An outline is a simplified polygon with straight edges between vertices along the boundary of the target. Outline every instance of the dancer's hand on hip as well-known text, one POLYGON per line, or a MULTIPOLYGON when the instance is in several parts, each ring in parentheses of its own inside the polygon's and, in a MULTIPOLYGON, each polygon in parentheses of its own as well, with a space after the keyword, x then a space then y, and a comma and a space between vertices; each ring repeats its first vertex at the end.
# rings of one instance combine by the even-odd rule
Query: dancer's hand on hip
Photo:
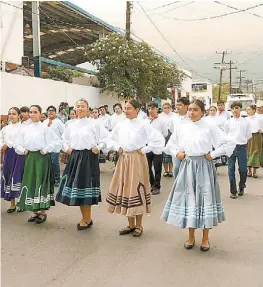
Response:
POLYGON ((70 155, 72 154, 72 149, 70 147, 67 151, 67 154, 70 155))
POLYGON ((179 152, 176 156, 179 160, 183 160, 185 157, 185 153, 179 152))
POLYGON ((3 153, 5 150, 6 152, 7 147, 8 148, 6 144, 4 144, 2 148, 3 153))
POLYGON ((92 151, 94 154, 98 154, 99 153, 99 149, 97 147, 93 147, 92 150, 92 151))
POLYGON ((121 147, 118 152, 121 154, 123 153, 123 149, 121 147))
POLYGON ((206 159, 210 161, 214 160, 213 159, 211 156, 210 151, 209 153, 205 155, 206 159))
POLYGON ((27 155, 28 154, 28 150, 25 150, 24 153, 24 155, 27 155))

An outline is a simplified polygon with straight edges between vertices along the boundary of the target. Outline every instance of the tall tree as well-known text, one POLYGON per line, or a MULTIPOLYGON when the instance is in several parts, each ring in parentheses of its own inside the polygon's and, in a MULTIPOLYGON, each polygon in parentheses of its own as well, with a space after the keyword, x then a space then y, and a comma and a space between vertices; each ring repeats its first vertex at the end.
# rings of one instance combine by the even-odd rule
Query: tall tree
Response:
POLYGON ((91 45, 87 46, 87 60, 96 65, 99 72, 98 75, 101 91, 109 91, 114 92, 120 97, 126 99, 126 98, 137 97, 143 103, 149 101, 152 97, 165 98, 170 95, 167 88, 175 86, 180 87, 182 81, 184 77, 183 73, 178 69, 174 63, 168 63, 160 56, 153 51, 149 45, 144 42, 138 43, 132 40, 126 41, 124 36, 117 34, 111 34, 91 45))

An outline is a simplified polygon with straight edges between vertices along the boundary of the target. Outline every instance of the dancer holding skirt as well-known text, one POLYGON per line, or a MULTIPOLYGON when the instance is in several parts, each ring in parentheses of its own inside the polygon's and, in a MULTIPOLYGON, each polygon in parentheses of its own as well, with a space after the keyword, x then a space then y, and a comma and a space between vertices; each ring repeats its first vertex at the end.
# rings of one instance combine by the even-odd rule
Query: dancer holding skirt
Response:
POLYGON ((25 125, 22 130, 15 145, 15 149, 18 154, 26 155, 23 178, 21 188, 21 194, 18 200, 17 205, 18 207, 27 211, 32 211, 33 215, 28 220, 28 222, 43 223, 47 218, 46 210, 55 205, 54 198, 54 193, 51 158, 49 153, 54 152, 59 152, 62 146, 62 142, 53 130, 44 125, 40 120, 41 113, 42 111, 40 106, 36 105, 32 105, 30 108, 30 117, 33 122, 29 125, 25 125))
POLYGON ((82 219, 77 225, 77 230, 84 230, 90 228, 93 224, 91 217, 91 205, 97 205, 101 200, 100 179, 99 158, 98 154, 104 145, 101 141, 103 138, 108 136, 108 132, 99 122, 87 117, 87 113, 89 108, 88 102, 83 98, 76 103, 76 110, 78 119, 74 122, 67 126, 65 132, 62 137, 63 145, 63 150, 70 156, 60 183, 58 193, 55 200, 69 206, 79 206, 82 215, 82 219))
MULTIPOLYGON (((18 155, 15 151, 14 146, 22 127, 21 123, 19 122, 20 114, 20 110, 16 107, 12 107, 8 113, 8 117, 10 124, 4 127, 0 132, 0 149, 5 151, 3 163, 3 169, 1 179, 1 197, 10 202, 10 206, 7 210, 7 213, 12 213, 16 211, 15 198, 19 197, 21 189, 21 185, 24 168, 25 156, 23 155, 18 155)), ((22 212, 24 209, 18 209, 17 212, 22 212)))
POLYGON ((184 246, 187 250, 193 248, 195 244, 195 229, 203 229, 203 237, 201 247, 201 251, 208 251, 210 247, 209 238, 209 230, 220 223, 225 220, 223 206, 221 201, 219 185, 213 159, 224 154, 230 156, 233 152, 235 145, 233 141, 223 139, 223 135, 219 128, 202 120, 202 117, 205 112, 205 107, 203 102, 199 100, 195 100, 190 105, 188 111, 189 118, 191 121, 175 131, 168 143, 164 151, 172 154, 182 161, 178 175, 175 181, 163 212, 162 217, 168 224, 172 224, 178 227, 189 229, 189 238, 184 246))
POLYGON ((119 151, 120 155, 107 196, 106 200, 108 204, 108 212, 121 214, 127 216, 129 224, 126 228, 120 230, 119 234, 122 235, 133 233, 134 238, 142 235, 143 230, 142 225, 143 214, 151 212, 151 189, 149 177, 149 172, 146 153, 151 152, 162 153, 165 142, 164 137, 147 122, 137 118, 141 106, 137 100, 133 99, 126 102, 125 107, 126 119, 115 127, 111 134, 106 140, 107 148, 117 151, 119 151))

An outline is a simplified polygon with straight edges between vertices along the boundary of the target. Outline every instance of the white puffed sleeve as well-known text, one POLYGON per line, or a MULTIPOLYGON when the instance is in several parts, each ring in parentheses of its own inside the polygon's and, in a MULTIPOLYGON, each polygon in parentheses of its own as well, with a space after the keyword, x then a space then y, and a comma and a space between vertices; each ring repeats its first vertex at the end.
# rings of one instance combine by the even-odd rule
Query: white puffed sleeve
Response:
POLYGON ((99 123, 97 123, 94 128, 95 129, 94 131, 96 143, 98 149, 101 150, 105 148, 106 146, 106 144, 104 140, 105 139, 109 136, 109 132, 104 126, 99 123))
POLYGON ((69 133, 70 125, 67 125, 64 132, 62 136, 62 150, 65 152, 67 152, 70 147, 70 144, 69 146, 70 142, 69 140, 70 138, 69 133))
POLYGON ((142 127, 144 128, 144 132, 147 142, 147 146, 142 148, 141 150, 143 153, 147 153, 152 152, 155 154, 160 154, 163 152, 165 144, 165 140, 162 134, 155 129, 149 124, 146 124, 142 127))
POLYGON ((210 131, 211 133, 212 139, 212 143, 215 150, 211 152, 211 156, 213 159, 220 156, 225 155, 226 155, 229 157, 232 155, 234 150, 236 146, 235 142, 232 140, 226 135, 217 127, 211 127, 210 131))
POLYGON ((45 144, 47 145, 41 150, 46 154, 47 153, 55 152, 58 153, 61 151, 62 147, 62 141, 56 134, 53 130, 47 127, 46 127, 44 131, 45 144))
POLYGON ((14 144, 14 148, 16 153, 20 155, 24 155, 25 150, 24 146, 25 146, 24 142, 25 142, 24 140, 25 134, 23 130, 19 133, 19 134, 14 144))
POLYGON ((252 130, 251 125, 247 123, 246 135, 247 139, 248 140, 252 138, 252 130))
POLYGON ((105 152, 107 149, 107 151, 111 150, 115 151, 119 151, 119 150, 121 146, 118 142, 119 136, 119 124, 116 125, 114 129, 110 132, 109 133, 107 137, 102 140, 102 141, 105 145, 105 152))
POLYGON ((176 157, 179 152, 181 152, 179 148, 178 133, 178 129, 174 131, 174 132, 171 136, 168 142, 167 143, 166 148, 165 146, 164 151, 165 153, 170 155, 176 157))

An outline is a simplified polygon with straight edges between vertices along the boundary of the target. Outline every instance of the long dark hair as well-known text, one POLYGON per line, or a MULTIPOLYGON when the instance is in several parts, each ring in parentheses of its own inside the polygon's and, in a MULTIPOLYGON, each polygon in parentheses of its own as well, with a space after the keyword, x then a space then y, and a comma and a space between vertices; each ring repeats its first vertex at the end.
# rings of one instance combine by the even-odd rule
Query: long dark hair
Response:
POLYGON ((16 111, 18 114, 19 116, 21 113, 21 112, 19 108, 17 107, 11 107, 8 111, 8 115, 9 113, 12 109, 16 111))

